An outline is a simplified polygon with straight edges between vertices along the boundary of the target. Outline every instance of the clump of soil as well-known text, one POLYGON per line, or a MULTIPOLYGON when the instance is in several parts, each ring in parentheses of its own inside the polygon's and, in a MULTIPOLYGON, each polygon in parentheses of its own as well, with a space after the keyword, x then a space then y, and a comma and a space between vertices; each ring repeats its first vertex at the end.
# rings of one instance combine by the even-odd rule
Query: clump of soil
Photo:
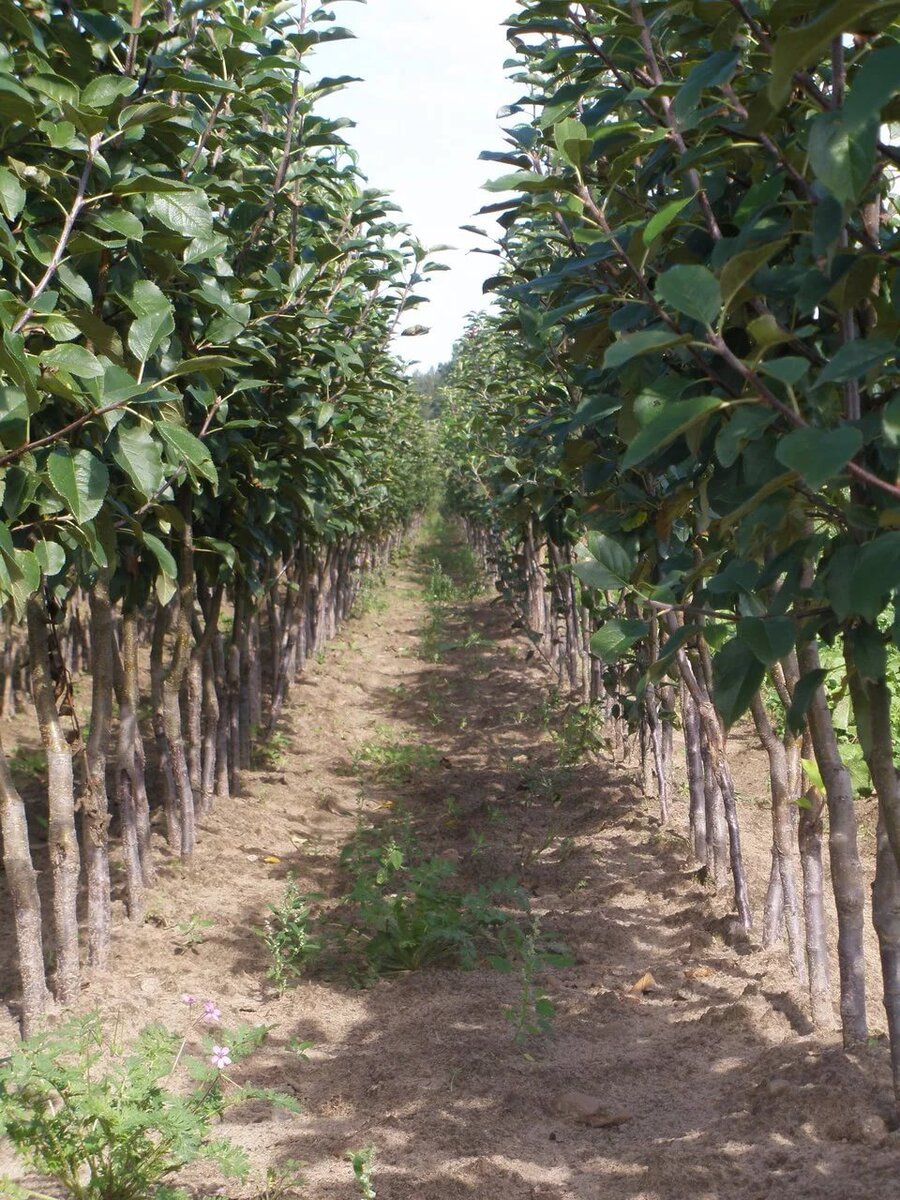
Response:
MULTIPOLYGON (((255 1084, 286 1090, 300 1101, 302 1116, 246 1105, 220 1131, 247 1148, 258 1172, 292 1159, 305 1162, 303 1196, 316 1200, 349 1200, 357 1194, 345 1153, 373 1145, 377 1193, 393 1200, 597 1200, 770 1200, 873 1200, 897 1195, 898 1134, 888 1129, 889 1074, 883 1043, 847 1058, 834 1035, 812 1033, 783 955, 727 941, 728 897, 711 898, 687 866, 683 803, 677 805, 673 831, 662 830, 627 769, 602 762, 562 768, 544 719, 548 679, 503 609, 482 599, 457 607, 437 662, 423 656, 424 607, 420 574, 408 564, 389 583, 381 604, 351 622, 320 664, 310 664, 284 718, 282 759, 245 778, 243 794, 206 821, 195 864, 185 869, 160 846, 161 876, 145 925, 132 929, 118 913, 113 971, 94 978, 83 999, 136 1029, 151 1019, 176 1027, 183 1019, 182 991, 216 999, 227 1022, 266 1023, 271 1035, 247 1070, 255 1084), (506 1011, 520 1003, 522 980, 484 965, 468 972, 434 968, 384 979, 365 991, 312 977, 280 996, 265 976, 270 963, 258 931, 292 875, 303 889, 335 896, 341 889, 338 855, 360 821, 389 824, 404 812, 426 851, 449 856, 467 887, 511 876, 522 882, 545 937, 569 947, 574 966, 539 970, 535 981, 557 1010, 550 1034, 517 1042, 506 1011), (403 772, 374 770, 359 749, 379 740, 431 748, 411 755, 403 772), (199 937, 186 937, 177 926, 192 918, 199 937)), ((763 760, 748 743, 737 748, 745 847, 760 907, 770 845, 763 760)), ((181 1181, 200 1197, 210 1193, 202 1172, 193 1170, 181 1181)), ((20 1170, 0 1148, 0 1174, 20 1170)))

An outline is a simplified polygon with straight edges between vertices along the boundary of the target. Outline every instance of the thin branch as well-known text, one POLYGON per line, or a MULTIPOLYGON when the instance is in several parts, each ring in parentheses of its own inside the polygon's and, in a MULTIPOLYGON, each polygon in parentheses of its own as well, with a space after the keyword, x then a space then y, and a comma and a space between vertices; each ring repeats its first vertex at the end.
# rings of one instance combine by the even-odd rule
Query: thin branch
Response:
POLYGON ((87 187, 101 139, 102 134, 96 133, 90 138, 85 162, 72 206, 66 214, 58 242, 42 277, 34 287, 26 308, 12 327, 12 333, 18 333, 34 314, 34 306, 36 302, 53 280, 65 256, 65 252, 76 222, 85 204, 87 187))

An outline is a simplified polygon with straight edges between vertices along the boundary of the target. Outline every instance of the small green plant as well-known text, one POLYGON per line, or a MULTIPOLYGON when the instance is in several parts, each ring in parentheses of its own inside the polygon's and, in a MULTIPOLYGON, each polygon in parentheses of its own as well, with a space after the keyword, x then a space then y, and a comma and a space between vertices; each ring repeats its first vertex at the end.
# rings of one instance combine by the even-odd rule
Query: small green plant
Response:
POLYGON ((385 592, 386 577, 384 571, 377 571, 364 577, 350 613, 351 619, 359 619, 370 613, 381 614, 387 610, 388 602, 385 592))
POLYGON ((376 1193, 371 1176, 372 1165, 374 1157, 374 1148, 371 1147, 354 1151, 348 1151, 345 1156, 351 1165, 359 1194, 362 1200, 376 1200, 376 1193))
POLYGON ((389 739, 389 730, 381 728, 375 738, 363 743, 354 750, 351 757, 354 769, 359 773, 363 767, 368 768, 376 779, 398 784, 409 782, 413 776, 436 766, 439 758, 437 751, 431 746, 389 739))
POLYGON ((319 897, 301 892, 293 878, 289 878, 282 900, 269 908, 262 933, 263 940, 273 962, 266 975, 272 979, 279 991, 284 991, 291 980, 304 974, 317 960, 322 950, 322 944, 313 931, 313 913, 309 902, 319 897))
POLYGON ((574 766, 587 758, 597 758, 607 747, 607 739, 604 733, 604 717, 599 704, 585 703, 570 707, 566 710, 561 723, 549 727, 552 738, 557 748, 560 765, 565 767, 574 766))
POLYGON ((514 957, 491 959, 494 968, 507 972, 518 969, 520 989, 516 1002, 504 1008, 504 1016, 512 1025, 514 1041, 520 1045, 540 1036, 547 1036, 551 1032, 556 1009, 543 987, 537 981, 538 971, 549 966, 571 966, 573 959, 567 950, 545 946, 541 940, 539 927, 536 921, 531 930, 520 937, 514 948, 514 957))
POLYGON ((308 1051, 312 1048, 314 1043, 309 1040, 304 1040, 297 1038, 291 1038, 288 1044, 290 1049, 294 1053, 304 1062, 309 1062, 309 1057, 308 1051))
POLYGON ((303 896, 291 881, 280 905, 270 910, 263 936, 274 962, 268 974, 283 988, 291 979, 318 967, 333 975, 343 975, 359 986, 368 986, 383 976, 442 963, 471 969, 481 953, 497 946, 500 931, 515 922, 512 910, 527 911, 527 901, 512 881, 501 881, 468 893, 458 889, 454 864, 443 858, 424 858, 406 822, 386 839, 361 826, 340 857, 351 886, 336 904, 312 909, 309 903, 322 897, 303 896))
POLYGON ((275 730, 264 738, 253 737, 252 764, 255 770, 272 770, 283 766, 290 746, 290 739, 282 731, 275 730))
POLYGON ((252 1200, 287 1200, 296 1195, 304 1186, 304 1180, 302 1174, 304 1164, 296 1160, 289 1159, 278 1166, 267 1168, 262 1186, 252 1192, 252 1200))
MULTIPOLYGON (((125 1045, 117 1028, 108 1031, 98 1013, 72 1020, 52 1031, 43 1032, 20 1044, 0 1071, 0 1135, 6 1135, 25 1161, 76 1200, 171 1200, 175 1194, 163 1182, 178 1169, 200 1158, 210 1159, 226 1177, 244 1178, 249 1167, 244 1151, 226 1139, 212 1137, 213 1127, 227 1107, 252 1097, 266 1099, 297 1112, 295 1101, 276 1092, 238 1085, 225 1070, 253 1053, 266 1037, 267 1027, 240 1026, 227 1034, 219 1025, 222 1016, 215 1002, 184 995, 190 1018, 182 1036, 158 1026, 147 1027, 130 1047, 125 1045), (186 1088, 178 1074, 193 1082, 186 1088), (203 1026, 216 1033, 200 1033, 203 1026)), ((18 1188, 17 1195, 40 1196, 27 1188, 18 1188)), ((4 1181, 4 1196, 15 1194, 11 1185, 4 1181)))
POLYGON ((47 761, 45 752, 41 750, 29 750, 20 747, 8 760, 9 766, 13 774, 23 778, 43 780, 47 771, 47 761))
POLYGON ((201 918, 196 914, 191 914, 186 921, 176 923, 175 929, 179 939, 176 948, 176 953, 183 953, 189 950, 196 953, 196 947, 204 943, 206 939, 206 931, 214 926, 214 922, 210 920, 201 918))

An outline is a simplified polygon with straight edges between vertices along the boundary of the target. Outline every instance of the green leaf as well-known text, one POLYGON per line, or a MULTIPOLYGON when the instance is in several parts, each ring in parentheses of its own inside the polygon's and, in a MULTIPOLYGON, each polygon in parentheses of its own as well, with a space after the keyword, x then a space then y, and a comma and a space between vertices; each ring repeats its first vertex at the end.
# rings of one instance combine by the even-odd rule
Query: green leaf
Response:
POLYGON ((59 574, 64 568, 66 561, 66 552, 59 544, 41 539, 34 545, 34 552, 43 574, 49 578, 59 574))
POLYGON ((882 414, 882 421, 885 437, 889 445, 896 448, 900 443, 900 395, 896 395, 885 407, 882 414))
POLYGON ((765 666, 747 644, 736 637, 728 641, 715 656, 713 664, 713 690, 715 705, 726 727, 730 728, 747 711, 754 696, 761 686, 765 676, 765 666))
POLYGON ((614 369, 622 366, 636 357, 653 353, 660 353, 667 349, 684 343, 689 340, 687 335, 679 336, 668 330, 654 329, 627 334, 612 344, 606 351, 603 364, 605 369, 614 369))
POLYGON ((144 423, 132 424, 123 421, 118 424, 113 435, 112 457, 128 475, 140 495, 146 500, 157 493, 164 481, 165 474, 159 445, 144 423))
POLYGON ((723 300, 723 307, 727 310, 739 292, 763 266, 787 244, 787 238, 756 246, 735 255, 726 262, 720 273, 720 283, 723 300))
POLYGON ((866 623, 858 626, 847 632, 847 644, 848 654, 860 676, 866 680, 877 682, 885 678, 887 671, 887 646, 884 638, 874 625, 866 623))
POLYGON ((0 167, 0 208, 9 221, 15 221, 25 204, 26 194, 18 179, 11 171, 4 167, 0 167))
POLYGON ((788 728, 796 736, 803 732, 809 708, 817 691, 827 677, 828 671, 821 668, 817 668, 803 675, 795 685, 787 717, 788 728))
POLYGON ((24 619, 28 599, 41 588, 42 573, 40 563, 35 553, 31 550, 15 549, 14 554, 14 562, 15 570, 11 572, 11 591, 17 619, 24 619))
POLYGON ((690 72, 677 91, 673 105, 674 116, 682 128, 692 127, 694 113, 700 101, 703 91, 728 81, 733 75, 740 57, 740 50, 720 50, 706 56, 690 72))
POLYGON ((606 621, 591 639, 590 645, 591 653, 606 663, 612 663, 622 657, 638 642, 649 635, 649 623, 643 620, 623 618, 606 621))
POLYGON ((698 423, 706 419, 712 412, 725 406, 721 399, 713 396, 702 396, 680 401, 674 401, 664 406, 637 434, 630 443, 621 461, 623 471, 632 468, 667 446, 698 423))
POLYGON ((558 123, 554 129, 554 138, 557 149, 564 160, 571 166, 578 170, 582 168, 589 158, 593 145, 586 128, 581 121, 574 118, 566 118, 558 123))
POLYGON ((92 80, 83 90, 81 94, 81 106, 97 109, 105 109, 110 107, 120 98, 132 94, 137 87, 137 81, 127 76, 115 75, 100 75, 92 80))
POLYGON ((686 207, 695 199, 694 195, 674 200, 661 207, 648 222, 643 231, 643 239, 645 246, 649 246, 652 241, 667 229, 686 207))
POLYGON ((143 543, 155 558, 163 575, 172 580, 177 580, 177 565, 174 557, 161 540, 147 531, 143 531, 141 536, 143 543))
POLYGON ((159 221, 173 231, 192 239, 212 236, 213 230, 213 219, 206 194, 198 189, 191 189, 167 193, 155 193, 151 196, 147 206, 149 212, 159 221))
POLYGON ((105 464, 88 450, 79 450, 72 453, 68 449, 56 448, 48 455, 47 468, 50 481, 53 487, 79 525, 83 525, 94 518, 100 510, 108 490, 108 472, 105 464))
POLYGON ((797 356, 786 356, 781 358, 769 360, 760 364, 760 371, 765 374, 789 386, 793 386, 800 382, 809 371, 810 364, 807 359, 797 356))
POLYGON ((868 52, 854 77, 843 107, 844 120, 850 128, 860 128, 874 121, 877 125, 882 110, 900 90, 900 45, 894 44, 868 52))
POLYGON ((590 587, 602 590, 619 590, 628 585, 634 570, 634 564, 631 556, 623 545, 608 535, 592 533, 588 535, 588 551, 591 557, 584 557, 573 565, 573 570, 579 579, 590 587))
POLYGON ((230 367, 237 367, 241 365, 240 360, 222 355, 205 355, 183 360, 177 364, 166 373, 166 380, 189 374, 202 374, 226 369, 230 367))
POLYGON ((835 429, 820 429, 809 427, 795 430, 778 441, 775 452, 776 460, 787 468, 797 471, 812 490, 817 491, 829 480, 839 475, 863 445, 863 438, 860 430, 852 426, 841 426, 835 429))
POLYGON ((154 354, 161 344, 175 329, 172 304, 158 286, 149 280, 140 280, 135 283, 130 296, 126 301, 136 317, 130 328, 128 338, 129 349, 140 362, 145 362, 154 354))
POLYGON ((897 354, 897 346, 887 338, 875 336, 867 339, 856 339, 840 347, 817 378, 816 387, 828 382, 840 383, 859 378, 871 369, 881 365, 888 358, 897 354))
POLYGON ((792 89, 794 73, 803 70, 814 63, 829 47, 833 39, 848 31, 856 29, 858 19, 879 8, 880 4, 871 0, 836 0, 820 16, 797 29, 782 32, 776 40, 772 56, 772 65, 768 91, 770 101, 776 111, 786 102, 792 89))
POLYGON ((41 354, 40 361, 45 368, 65 371, 77 377, 87 379, 102 378, 104 374, 104 366, 92 352, 82 346, 70 344, 59 344, 41 354))
POLYGON ((817 178, 842 205, 859 198, 866 192, 872 178, 875 164, 878 123, 873 122, 859 129, 851 127, 844 119, 842 110, 818 114, 812 121, 808 145, 809 162, 817 178))
MULTIPOLYGON (((825 787, 824 782, 816 761, 805 758, 801 758, 801 764, 810 784, 820 792, 825 792, 825 787)), ((802 724, 800 729, 795 732, 802 732, 802 724)))
POLYGON ((737 627, 737 637, 747 645, 760 662, 769 668, 784 658, 793 650, 795 639, 795 628, 793 620, 787 617, 768 617, 764 618, 748 617, 740 620, 737 627))
POLYGON ((155 422, 155 427, 172 451, 177 462, 186 465, 192 473, 196 473, 214 484, 218 483, 218 475, 208 449, 204 443, 183 427, 165 420, 155 422))
POLYGON ((722 296, 718 279, 706 268, 699 265, 679 265, 671 268, 658 278, 655 293, 658 298, 675 310, 708 326, 714 325, 722 306, 722 296))
POLYGON ((900 585, 900 531, 892 531, 881 534, 863 546, 856 560, 856 568, 850 580, 847 601, 850 610, 873 623, 883 609, 889 593, 900 585))

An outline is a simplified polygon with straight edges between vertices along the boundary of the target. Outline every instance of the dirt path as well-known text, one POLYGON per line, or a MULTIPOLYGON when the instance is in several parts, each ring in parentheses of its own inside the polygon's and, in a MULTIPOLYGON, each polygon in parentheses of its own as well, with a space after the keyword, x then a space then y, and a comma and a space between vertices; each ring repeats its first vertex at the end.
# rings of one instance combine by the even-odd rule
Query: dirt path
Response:
MULTIPOLYGON (((376 605, 350 625, 297 687, 286 717, 282 760, 246 777, 244 794, 207 823, 195 867, 167 860, 148 923, 138 931, 117 923, 115 972, 94 982, 84 1001, 120 1013, 135 1027, 151 1018, 178 1025, 183 991, 216 998, 227 1019, 267 1023, 272 1035, 253 1067, 254 1083, 291 1090, 303 1107, 300 1117, 249 1106, 223 1130, 249 1148, 257 1165, 302 1159, 309 1200, 348 1200, 357 1195, 343 1156, 347 1150, 374 1145, 378 1200, 572 1200, 877 1200, 900 1195, 900 1141, 881 1120, 888 1086, 883 1046, 847 1060, 835 1041, 810 1035, 780 957, 726 944, 729 923, 686 868, 684 839, 662 831, 628 775, 606 764, 562 768, 546 719, 548 681, 500 606, 481 599, 460 606, 438 636, 439 662, 423 656, 423 569, 412 560, 397 570, 376 605), (386 980, 365 991, 306 981, 279 997, 266 979, 267 955, 255 931, 291 873, 305 890, 334 891, 339 853, 359 820, 388 821, 402 805, 422 843, 455 862, 468 885, 519 875, 544 929, 571 948, 577 965, 540 976, 557 1009, 552 1034, 518 1046, 504 1011, 522 992, 517 978, 484 967, 470 972, 429 969, 386 980), (609 1127, 586 1126, 560 1110, 561 1095, 586 1092, 623 1123, 609 1127), (406 778, 385 777, 359 761, 361 747, 406 746, 406 778), (176 925, 192 913, 202 941, 188 949, 176 925), (646 970, 658 986, 639 1000, 625 994, 646 970), (313 1042, 306 1063, 290 1048, 295 1040, 313 1042)), ((767 848, 765 815, 760 809, 745 833, 761 857, 767 848)))

